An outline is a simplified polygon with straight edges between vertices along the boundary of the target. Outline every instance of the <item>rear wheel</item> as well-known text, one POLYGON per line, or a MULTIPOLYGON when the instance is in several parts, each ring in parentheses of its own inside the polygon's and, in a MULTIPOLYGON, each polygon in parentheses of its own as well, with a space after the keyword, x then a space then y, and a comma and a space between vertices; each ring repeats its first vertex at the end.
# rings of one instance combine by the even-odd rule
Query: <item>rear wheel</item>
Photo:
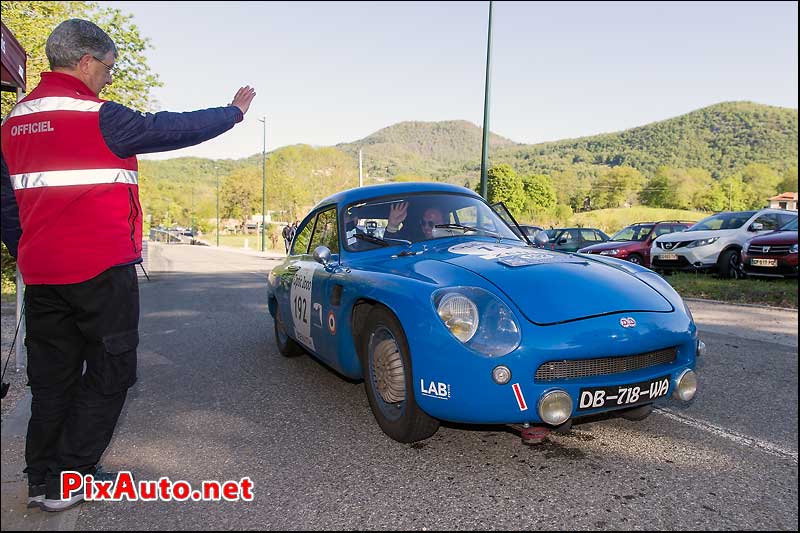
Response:
POLYGON ((732 249, 726 251, 720 255, 717 265, 719 277, 725 279, 731 278, 735 279, 740 277, 740 254, 738 250, 732 249))
POLYGON ((408 343, 401 325, 395 316, 384 307, 376 306, 368 315, 363 333, 360 337, 360 353, 364 375, 365 390, 373 413, 382 430, 390 437, 398 442, 409 443, 423 440, 431 436, 438 430, 439 422, 420 409, 415 400, 408 343))
POLYGON ((303 348, 295 341, 289 337, 286 328, 281 319, 280 308, 276 305, 274 320, 274 327, 276 343, 281 354, 286 357, 293 357, 303 354, 303 348))

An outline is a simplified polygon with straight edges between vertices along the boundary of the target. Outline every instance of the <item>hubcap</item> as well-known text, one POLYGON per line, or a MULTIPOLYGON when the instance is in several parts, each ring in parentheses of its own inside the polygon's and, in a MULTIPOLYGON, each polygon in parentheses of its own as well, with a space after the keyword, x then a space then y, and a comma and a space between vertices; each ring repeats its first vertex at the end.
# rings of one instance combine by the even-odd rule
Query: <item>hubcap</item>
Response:
POLYGON ((405 375, 402 357, 396 342, 390 331, 385 328, 380 328, 370 337, 369 354, 371 365, 372 379, 374 387, 385 403, 393 404, 404 401, 406 394, 405 381, 405 375))

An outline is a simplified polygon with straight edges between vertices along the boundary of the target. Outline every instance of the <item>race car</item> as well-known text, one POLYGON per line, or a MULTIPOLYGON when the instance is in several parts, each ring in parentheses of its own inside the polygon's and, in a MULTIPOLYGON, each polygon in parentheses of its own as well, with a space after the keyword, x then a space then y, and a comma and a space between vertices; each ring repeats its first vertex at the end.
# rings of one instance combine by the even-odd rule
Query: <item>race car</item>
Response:
POLYGON ((307 352, 348 378, 362 379, 373 414, 386 435, 404 444, 432 437, 442 421, 472 424, 505 424, 519 430, 526 442, 540 442, 550 429, 567 429, 575 418, 613 410, 630 419, 646 418, 655 404, 671 397, 688 402, 696 394, 697 380, 694 370, 697 353, 704 349, 689 309, 665 279, 644 267, 608 257, 556 252, 534 247, 502 204, 492 206, 471 190, 449 184, 401 183, 363 187, 338 193, 320 202, 300 223, 287 258, 269 273, 268 303, 279 351, 287 357, 307 352))

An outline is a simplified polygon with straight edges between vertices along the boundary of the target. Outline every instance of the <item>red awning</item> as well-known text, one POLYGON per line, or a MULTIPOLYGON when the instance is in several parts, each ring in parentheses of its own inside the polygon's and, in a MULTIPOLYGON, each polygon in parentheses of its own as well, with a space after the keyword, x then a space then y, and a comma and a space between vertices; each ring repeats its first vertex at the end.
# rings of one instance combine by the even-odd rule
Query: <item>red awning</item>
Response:
POLYGON ((11 31, 2 22, 2 90, 15 91, 19 87, 24 93, 26 89, 26 66, 27 54, 17 40, 11 31))

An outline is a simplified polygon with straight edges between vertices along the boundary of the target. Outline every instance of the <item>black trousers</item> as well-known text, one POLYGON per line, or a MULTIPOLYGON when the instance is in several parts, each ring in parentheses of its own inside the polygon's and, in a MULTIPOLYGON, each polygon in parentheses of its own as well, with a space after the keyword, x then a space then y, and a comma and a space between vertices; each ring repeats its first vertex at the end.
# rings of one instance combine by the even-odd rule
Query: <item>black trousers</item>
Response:
POLYGON ((139 296, 135 265, 112 268, 85 282, 66 285, 28 285, 25 291, 26 342, 28 358, 27 372, 32 394, 31 416, 26 439, 26 471, 30 484, 48 483, 48 495, 52 488, 57 491, 60 473, 68 469, 91 474, 110 441, 129 389, 136 381, 136 349, 138 345, 139 296))

